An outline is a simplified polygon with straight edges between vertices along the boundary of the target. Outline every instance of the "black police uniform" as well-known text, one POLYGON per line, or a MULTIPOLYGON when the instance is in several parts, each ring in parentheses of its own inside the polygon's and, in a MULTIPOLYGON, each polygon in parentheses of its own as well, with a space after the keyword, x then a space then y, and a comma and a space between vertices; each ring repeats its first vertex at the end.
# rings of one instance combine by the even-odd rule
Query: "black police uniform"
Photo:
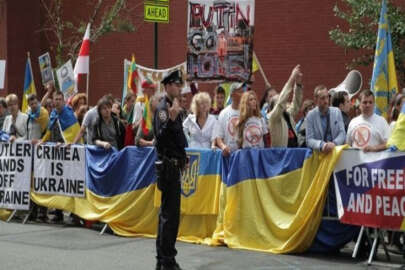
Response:
POLYGON ((155 146, 158 154, 158 160, 156 163, 158 187, 161 191, 162 195, 158 229, 156 244, 157 252, 157 265, 156 269, 180 269, 175 260, 176 253, 175 244, 178 232, 180 213, 181 179, 181 172, 184 168, 186 163, 186 154, 185 149, 187 146, 186 138, 183 132, 182 122, 179 114, 173 122, 169 117, 168 108, 172 105, 172 101, 166 95, 158 105, 154 115, 153 128, 156 140, 155 146))

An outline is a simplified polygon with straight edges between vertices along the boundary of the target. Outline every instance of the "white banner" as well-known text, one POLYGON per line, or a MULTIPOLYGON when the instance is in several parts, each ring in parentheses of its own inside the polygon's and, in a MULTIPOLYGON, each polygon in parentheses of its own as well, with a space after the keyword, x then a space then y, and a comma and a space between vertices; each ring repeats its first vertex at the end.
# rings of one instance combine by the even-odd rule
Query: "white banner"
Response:
MULTIPOLYGON (((183 81, 184 83, 181 90, 182 93, 187 93, 191 91, 190 86, 186 80, 187 76, 186 71, 186 62, 167 69, 153 69, 149 68, 136 64, 138 72, 139 78, 137 81, 138 96, 142 95, 142 83, 147 79, 151 80, 155 84, 157 85, 157 91, 161 92, 165 89, 161 82, 166 75, 175 70, 181 70, 183 77, 183 81)), ((128 71, 131 64, 130 60, 124 59, 124 70, 125 74, 128 74, 128 71)), ((126 80, 127 82, 127 77, 125 77, 124 85, 127 85, 126 80)), ((123 98, 125 98, 126 92, 124 92, 123 98)))
POLYGON ((30 188, 32 164, 32 145, 29 143, 0 143, 0 208, 23 210, 28 210, 30 202, 30 188))
POLYGON ((85 156, 85 146, 57 147, 53 145, 41 145, 34 148, 34 192, 41 194, 46 194, 61 195, 77 197, 84 197, 86 185, 85 178, 86 172, 85 167, 86 163, 85 156))

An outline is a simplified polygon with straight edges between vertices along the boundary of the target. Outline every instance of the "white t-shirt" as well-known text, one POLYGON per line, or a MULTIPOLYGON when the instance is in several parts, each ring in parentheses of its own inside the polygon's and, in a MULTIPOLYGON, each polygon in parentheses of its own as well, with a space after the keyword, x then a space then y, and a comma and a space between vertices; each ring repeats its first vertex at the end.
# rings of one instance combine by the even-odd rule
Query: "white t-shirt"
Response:
POLYGON ((86 129, 87 137, 87 141, 86 139, 87 144, 93 144, 92 140, 93 136, 92 131, 94 126, 98 119, 98 115, 97 106, 96 106, 87 111, 83 119, 82 123, 82 127, 84 126, 86 129))
POLYGON ((213 139, 213 131, 217 121, 214 115, 209 114, 206 121, 204 125, 201 129, 197 122, 196 115, 191 114, 184 120, 183 125, 184 132, 188 138, 189 148, 211 148, 211 143, 213 139))
POLYGON ((383 143, 387 141, 390 135, 390 129, 388 124, 384 118, 375 114, 374 114, 368 118, 363 117, 363 115, 360 115, 353 119, 351 121, 349 125, 346 140, 348 144, 355 148, 363 148, 366 146, 375 146, 383 143))
POLYGON ((26 140, 27 130, 27 124, 28 116, 20 111, 19 111, 17 115, 16 120, 14 124, 14 128, 12 128, 13 124, 13 119, 11 114, 7 116, 6 117, 4 121, 2 130, 7 133, 11 135, 15 135, 16 137, 16 141, 26 140), (13 131, 13 129, 15 134, 11 134, 13 131))
POLYGON ((213 138, 222 138, 225 144, 229 147, 232 152, 238 149, 237 138, 237 132, 236 125, 237 125, 240 113, 239 110, 234 110, 231 105, 230 105, 223 109, 219 115, 218 120, 214 130, 213 138))
POLYGON ((243 139, 242 148, 263 148, 264 146, 264 142, 263 137, 264 135, 269 133, 267 126, 264 119, 263 118, 259 118, 254 116, 255 117, 250 117, 246 122, 244 126, 243 135, 243 139))
POLYGON ((396 125, 396 121, 392 121, 389 125, 390 129, 390 133, 391 135, 394 130, 396 125))

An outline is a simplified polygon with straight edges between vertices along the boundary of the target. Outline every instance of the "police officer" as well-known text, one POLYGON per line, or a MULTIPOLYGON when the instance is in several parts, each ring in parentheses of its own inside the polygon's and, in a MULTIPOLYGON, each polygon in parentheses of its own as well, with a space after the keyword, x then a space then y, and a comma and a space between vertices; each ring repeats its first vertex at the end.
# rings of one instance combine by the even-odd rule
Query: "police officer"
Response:
POLYGON ((154 116, 153 128, 156 140, 156 148, 158 155, 158 159, 156 166, 158 179, 157 180, 158 187, 161 191, 161 206, 159 216, 159 223, 156 243, 157 253, 157 261, 156 270, 181 270, 175 259, 177 252, 175 248, 175 244, 178 232, 180 213, 181 172, 184 168, 186 164, 186 154, 185 150, 187 143, 183 130, 180 115, 182 109, 179 102, 181 86, 183 84, 181 71, 177 70, 167 75, 161 82, 165 86, 166 94, 157 107, 154 116))

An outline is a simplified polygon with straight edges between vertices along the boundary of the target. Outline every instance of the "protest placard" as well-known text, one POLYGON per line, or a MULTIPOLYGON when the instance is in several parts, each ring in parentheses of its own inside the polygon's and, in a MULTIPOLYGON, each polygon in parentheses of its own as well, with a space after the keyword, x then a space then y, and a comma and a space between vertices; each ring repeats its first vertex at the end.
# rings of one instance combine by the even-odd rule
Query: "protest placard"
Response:
POLYGON ((244 81, 249 80, 252 72, 252 63, 254 20, 255 0, 235 0, 225 1, 203 0, 188 0, 187 62, 187 68, 188 80, 214 81, 244 81))
POLYGON ((350 224, 387 229, 404 230, 405 226, 404 218, 405 216, 405 172, 404 168, 405 160, 405 153, 393 153, 389 152, 371 153, 366 153, 356 150, 344 151, 341 158, 334 171, 334 180, 339 218, 341 222, 350 224))
POLYGON ((55 145, 41 145, 34 148, 34 192, 41 194, 46 194, 61 195, 77 197, 84 197, 86 184, 85 183, 85 146, 59 147, 55 147, 55 145))
POLYGON ((40 56, 39 57, 39 64, 42 80, 42 82, 44 85, 49 82, 54 82, 54 76, 52 68, 50 55, 48 52, 40 56))
POLYGON ((24 143, 16 142, 14 143, 0 143, 0 208, 3 208, 19 210, 28 210, 30 202, 30 186, 31 180, 32 158, 32 145, 29 143, 24 143))
POLYGON ((6 60, 0 60, 0 89, 4 89, 5 77, 6 60))
POLYGON ((60 89, 63 93, 66 101, 67 99, 75 94, 75 83, 73 69, 71 59, 67 62, 56 71, 60 89))

